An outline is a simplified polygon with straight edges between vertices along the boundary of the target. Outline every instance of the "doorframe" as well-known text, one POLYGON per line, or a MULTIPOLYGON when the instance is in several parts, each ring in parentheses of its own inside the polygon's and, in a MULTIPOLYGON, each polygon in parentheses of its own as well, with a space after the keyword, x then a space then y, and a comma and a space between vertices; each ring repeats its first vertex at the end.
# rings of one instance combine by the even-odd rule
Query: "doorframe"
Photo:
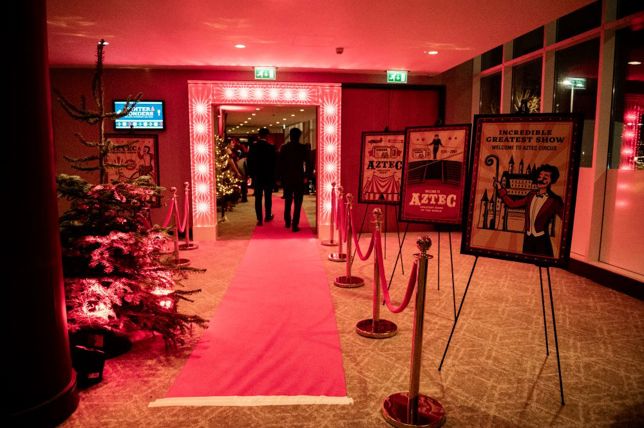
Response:
POLYGON ((212 105, 233 104, 240 105, 287 105, 316 106, 318 110, 317 143, 318 166, 316 170, 317 190, 316 212, 317 216, 317 230, 330 223, 332 183, 339 183, 340 171, 341 125, 341 85, 337 83, 250 82, 244 81, 198 81, 188 80, 190 147, 193 237, 197 240, 216 240, 217 225, 215 153, 214 116, 212 105))

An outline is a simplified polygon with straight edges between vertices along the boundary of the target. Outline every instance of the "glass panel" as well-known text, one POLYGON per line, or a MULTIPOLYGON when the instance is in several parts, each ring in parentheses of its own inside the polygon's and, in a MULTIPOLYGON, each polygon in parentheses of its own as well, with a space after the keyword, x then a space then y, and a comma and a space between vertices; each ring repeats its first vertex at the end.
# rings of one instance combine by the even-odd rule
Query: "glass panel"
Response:
POLYGON ((501 82, 501 72, 484 77, 480 79, 480 97, 479 114, 498 114, 500 110, 501 82))
POLYGON ((640 0, 618 0, 617 5, 617 18, 621 18, 644 10, 644 2, 640 0))
POLYGON ((555 57, 555 83, 554 88, 553 111, 557 113, 578 112, 583 114, 584 120, 582 151, 580 164, 583 168, 592 166, 592 158, 594 134, 599 58, 599 39, 594 39, 556 52, 555 57))
POLYGON ((614 93, 612 119, 611 146, 608 156, 609 168, 617 168, 625 170, 644 170, 644 141, 643 135, 644 107, 644 30, 634 31, 629 28, 616 32, 616 48, 614 72, 614 93))
POLYGON ((536 29, 517 38, 513 42, 513 58, 516 58, 528 53, 539 49, 543 47, 544 31, 543 26, 536 29))
POLYGON ((636 31, 631 28, 621 30, 616 33, 616 50, 614 68, 614 89, 611 134, 611 145, 605 190, 604 215, 602 225, 600 261, 644 276, 644 265, 642 257, 644 253, 644 230, 641 226, 644 209, 644 199, 642 191, 644 187, 644 141, 642 137, 644 118, 644 65, 633 63, 638 62, 644 63, 644 28, 636 31))
POLYGON ((558 19, 557 22, 557 32, 556 41, 560 41, 600 26, 601 20, 601 1, 597 1, 588 5, 558 19))
POLYGON ((481 59, 481 70, 485 70, 495 66, 501 64, 502 60, 503 50, 503 46, 501 45, 482 54, 481 59))
POLYGON ((535 60, 513 67, 512 72, 512 92, 511 96, 512 102, 511 109, 511 113, 521 112, 522 113, 538 113, 540 109, 542 58, 535 60))

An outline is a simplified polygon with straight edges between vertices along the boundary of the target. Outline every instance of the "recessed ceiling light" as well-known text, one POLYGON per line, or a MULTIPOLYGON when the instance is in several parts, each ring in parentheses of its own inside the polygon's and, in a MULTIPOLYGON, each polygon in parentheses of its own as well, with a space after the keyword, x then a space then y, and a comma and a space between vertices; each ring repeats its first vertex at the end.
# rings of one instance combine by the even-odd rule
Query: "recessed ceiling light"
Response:
POLYGON ((258 111, 261 109, 258 107, 254 110, 258 111))
POLYGON ((300 112, 304 112, 304 109, 300 109, 300 112))
POLYGON ((286 120, 286 118, 281 119, 284 120, 286 120))
POLYGON ((256 116, 256 113, 252 113, 252 116, 256 116))
POLYGON ((248 120, 252 120, 252 117, 248 117, 248 120))
POLYGON ((241 49, 246 48, 246 45, 242 44, 237 44, 233 46, 236 48, 241 49))
POLYGON ((640 61, 629 61, 628 64, 631 65, 640 65, 643 63, 640 61))
POLYGON ((435 50, 432 50, 425 52, 429 55, 437 55, 439 52, 435 50))

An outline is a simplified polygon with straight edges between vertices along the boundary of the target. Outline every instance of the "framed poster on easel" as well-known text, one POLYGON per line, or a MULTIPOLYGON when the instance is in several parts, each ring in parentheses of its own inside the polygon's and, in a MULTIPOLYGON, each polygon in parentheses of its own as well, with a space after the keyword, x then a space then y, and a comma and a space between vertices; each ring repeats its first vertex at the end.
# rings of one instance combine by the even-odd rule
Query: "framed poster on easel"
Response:
POLYGON ((560 266, 568 263, 576 194, 581 138, 582 120, 579 115, 565 114, 533 114, 529 115, 475 115, 473 147, 470 169, 471 173, 468 178, 469 198, 464 216, 463 253, 532 263, 542 266, 560 266))
POLYGON ((406 141, 404 157, 400 220, 408 222, 459 224, 462 219, 463 193, 470 135, 470 124, 463 125, 412 127, 406 129, 406 141))
POLYGON ((397 205, 400 200, 400 189, 402 174, 402 164, 405 134, 401 132, 362 132, 362 139, 358 199, 359 203, 374 204, 397 205))

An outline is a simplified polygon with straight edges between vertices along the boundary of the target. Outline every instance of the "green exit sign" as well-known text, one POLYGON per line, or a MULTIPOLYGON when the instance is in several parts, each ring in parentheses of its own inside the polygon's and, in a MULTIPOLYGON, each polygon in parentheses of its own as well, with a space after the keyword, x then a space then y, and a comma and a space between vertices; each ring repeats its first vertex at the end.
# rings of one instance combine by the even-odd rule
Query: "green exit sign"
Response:
POLYGON ((256 81, 257 80, 275 80, 276 78, 276 68, 274 67, 254 67, 254 72, 256 81))
POLYGON ((404 70, 387 70, 387 83, 394 83, 403 84, 407 83, 407 74, 408 72, 404 70))

